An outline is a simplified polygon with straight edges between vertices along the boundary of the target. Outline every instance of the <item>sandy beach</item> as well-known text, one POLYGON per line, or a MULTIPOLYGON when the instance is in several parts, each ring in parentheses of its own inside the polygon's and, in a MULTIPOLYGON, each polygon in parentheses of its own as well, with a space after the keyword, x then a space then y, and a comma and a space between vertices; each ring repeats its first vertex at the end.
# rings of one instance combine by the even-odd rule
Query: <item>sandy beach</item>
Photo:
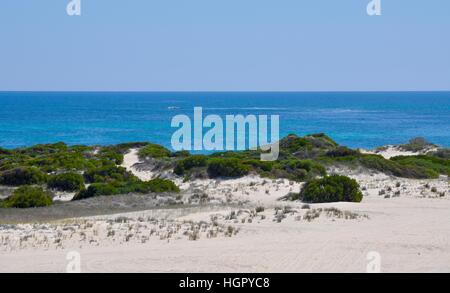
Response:
MULTIPOLYGON (((369 171, 333 168, 328 173, 345 174, 357 180, 365 195, 361 203, 349 203, 305 204, 279 200, 290 192, 298 192, 302 185, 285 179, 272 180, 251 175, 239 179, 225 180, 204 179, 185 182, 180 178, 174 178, 182 191, 184 201, 193 205, 183 208, 156 208, 35 223, 0 224, 0 272, 66 272, 68 253, 75 251, 81 256, 81 272, 366 272, 372 252, 380 254, 380 272, 450 272, 450 202, 448 177, 430 180, 403 179, 369 171)), ((139 160, 134 149, 125 156, 123 166, 142 179, 154 177, 153 171, 138 169, 139 160)))

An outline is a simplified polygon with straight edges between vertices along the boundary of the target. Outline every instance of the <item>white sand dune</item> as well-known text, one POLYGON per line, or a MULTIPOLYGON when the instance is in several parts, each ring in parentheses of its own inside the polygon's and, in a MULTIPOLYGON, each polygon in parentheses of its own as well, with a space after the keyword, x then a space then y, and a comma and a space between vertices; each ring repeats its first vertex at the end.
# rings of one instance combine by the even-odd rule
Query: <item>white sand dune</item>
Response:
POLYGON ((135 165, 140 162, 138 155, 138 149, 131 149, 128 153, 124 155, 124 159, 122 164, 121 166, 125 168, 132 173, 141 180, 146 181, 153 179, 155 175, 154 173, 150 171, 146 171, 138 170, 135 165))
MULTIPOLYGON (((78 251, 81 256, 81 271, 86 272, 366 272, 368 253, 374 251, 380 254, 381 272, 450 272, 450 202, 448 177, 444 176, 435 180, 417 180, 397 178, 377 173, 352 171, 336 168, 328 172, 349 175, 359 182, 365 195, 362 203, 335 203, 310 205, 308 210, 301 202, 277 201, 281 196, 300 190, 300 184, 282 180, 267 180, 254 175, 232 180, 201 180, 185 183, 177 179, 183 190, 199 190, 205 193, 212 202, 229 202, 236 205, 222 208, 220 204, 214 208, 164 209, 62 221, 38 228, 27 225, 0 229, 0 272, 64 272, 68 263, 66 256, 69 251, 78 251), (127 223, 118 223, 115 219, 126 217, 127 223), (23 242, 18 241, 26 235, 32 235, 23 242)), ((153 177, 148 173, 141 173, 132 166, 139 161, 135 150, 125 156, 124 166, 143 180, 153 177)))
MULTIPOLYGON (((377 251, 381 256, 381 272, 450 272, 450 202, 449 198, 440 200, 432 199, 397 198, 388 200, 378 197, 367 197, 362 204, 340 203, 338 207, 367 214, 370 220, 331 220, 323 217, 311 222, 299 221, 289 218, 279 224, 270 220, 241 224, 241 230, 236 236, 210 239, 200 239, 196 241, 182 240, 169 242, 157 240, 143 244, 138 243, 104 246, 98 246, 59 250, 55 249, 44 250, 36 249, 0 253, 0 272, 64 272, 67 264, 66 253, 71 250, 79 251, 81 255, 81 267, 83 272, 365 272, 368 262, 366 258, 369 251, 377 251)), ((267 214, 274 213, 268 210, 267 214)))

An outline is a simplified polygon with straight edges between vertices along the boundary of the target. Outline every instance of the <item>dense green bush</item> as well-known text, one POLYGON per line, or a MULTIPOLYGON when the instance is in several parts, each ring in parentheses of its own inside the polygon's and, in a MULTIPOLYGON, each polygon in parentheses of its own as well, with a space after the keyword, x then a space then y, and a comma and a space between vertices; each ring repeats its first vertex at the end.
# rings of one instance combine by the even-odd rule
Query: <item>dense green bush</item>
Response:
POLYGON ((340 146, 336 148, 327 152, 326 155, 327 157, 331 157, 333 158, 338 157, 353 156, 357 156, 360 154, 357 150, 353 150, 348 148, 344 146, 340 146))
POLYGON ((181 151, 177 151, 173 153, 172 154, 173 157, 181 157, 181 158, 185 157, 189 157, 190 155, 189 151, 183 150, 181 151))
POLYGON ((160 145, 154 144, 149 144, 139 150, 138 154, 139 158, 143 159, 148 157, 157 158, 162 158, 169 157, 171 156, 171 152, 167 149, 160 145))
POLYGON ((291 159, 287 160, 283 160, 275 164, 273 169, 271 173, 276 175, 274 176, 280 178, 285 178, 290 179, 296 181, 301 181, 319 176, 323 176, 326 175, 326 171, 324 167, 320 164, 311 160, 306 160, 291 159))
POLYGON ((126 194, 133 193, 143 193, 141 194, 150 193, 179 192, 179 188, 170 180, 161 179, 157 178, 146 182, 138 180, 123 182, 97 183, 93 183, 86 189, 84 189, 77 193, 73 199, 73 200, 77 200, 84 199, 97 196, 108 195, 126 194))
POLYGON ((46 182, 47 175, 38 169, 33 167, 19 167, 9 170, 5 171, 0 174, 0 184, 4 185, 15 186, 39 184, 46 182))
POLYGON ((263 172, 271 172, 275 165, 275 162, 271 161, 263 161, 255 159, 250 159, 252 160, 246 160, 242 162, 246 165, 252 166, 251 167, 258 171, 259 170, 263 172))
POLYGON ((146 182, 145 183, 145 184, 150 191, 155 193, 170 192, 178 192, 180 191, 178 187, 172 181, 164 179, 157 178, 146 182))
POLYGON ((331 138, 325 134, 323 133, 316 133, 318 134, 313 134, 305 136, 305 139, 312 143, 314 147, 319 148, 323 148, 328 149, 333 148, 338 146, 338 144, 331 138))
POLYGON ((327 165, 345 165, 351 168, 355 168, 360 166, 383 173, 405 178, 421 179, 436 178, 439 176, 438 168, 430 168, 431 165, 421 163, 419 160, 415 160, 415 162, 409 161, 413 159, 406 160, 393 158, 390 160, 385 158, 380 155, 368 154, 359 154, 357 155, 340 156, 332 157, 324 156, 317 159, 319 161, 327 165))
POLYGON ((295 196, 291 199, 299 199, 305 202, 315 203, 334 202, 344 201, 351 202, 360 202, 363 196, 359 188, 359 184, 355 180, 345 176, 335 175, 327 176, 321 179, 314 179, 306 182, 298 196, 295 196))
POLYGON ((101 150, 98 154, 98 156, 102 159, 106 159, 107 161, 111 161, 118 165, 122 164, 123 163, 124 155, 120 153, 112 148, 108 147, 101 150))
POLYGON ((436 178, 440 175, 436 171, 422 166, 411 164, 410 165, 404 164, 400 164, 399 162, 392 160, 388 160, 378 155, 365 155, 359 158, 359 162, 365 167, 371 169, 376 170, 383 173, 391 174, 398 177, 408 178, 423 179, 432 178, 436 178))
POLYGON ((182 175, 187 171, 188 171, 193 168, 198 167, 205 167, 207 166, 207 162, 208 160, 206 156, 202 155, 194 155, 187 157, 177 162, 175 167, 174 169, 174 173, 178 175, 182 175))
POLYGON ((209 160, 207 172, 211 178, 224 177, 240 177, 245 175, 249 173, 250 168, 242 163, 239 159, 233 158, 213 158, 209 160))
POLYGON ((87 170, 84 174, 85 181, 89 183, 105 183, 113 181, 127 181, 134 177, 134 176, 123 167, 119 167, 113 164, 107 164, 98 167, 87 170))
POLYGON ((26 186, 22 186, 14 191, 13 195, 6 199, 2 204, 3 207, 8 208, 24 208, 41 207, 48 206, 52 204, 52 198, 49 193, 45 192, 41 187, 26 186))
POLYGON ((411 168, 411 169, 419 167, 427 169, 430 173, 431 170, 439 174, 448 175, 450 176, 450 160, 448 159, 425 155, 419 155, 417 156, 399 156, 391 158, 391 160, 407 168, 411 168))
POLYGON ((80 191, 76 194, 72 200, 79 200, 88 198, 96 196, 107 195, 111 195, 120 194, 119 190, 114 186, 110 183, 93 183, 86 189, 84 189, 80 191))
POLYGON ((50 177, 47 184, 49 188, 51 188, 63 191, 77 191, 83 188, 84 186, 84 181, 83 176, 77 173, 65 173, 56 175, 50 177))
POLYGON ((312 142, 302 137, 298 137, 297 135, 291 134, 284 138, 280 141, 280 151, 282 152, 286 152, 290 154, 294 154, 296 152, 307 149, 307 150, 311 150, 314 146, 312 142))
POLYGON ((66 144, 62 142, 57 142, 59 143, 47 144, 38 144, 30 147, 17 149, 16 151, 19 153, 28 155, 34 157, 45 155, 53 154, 63 152, 67 152, 69 148, 66 144))

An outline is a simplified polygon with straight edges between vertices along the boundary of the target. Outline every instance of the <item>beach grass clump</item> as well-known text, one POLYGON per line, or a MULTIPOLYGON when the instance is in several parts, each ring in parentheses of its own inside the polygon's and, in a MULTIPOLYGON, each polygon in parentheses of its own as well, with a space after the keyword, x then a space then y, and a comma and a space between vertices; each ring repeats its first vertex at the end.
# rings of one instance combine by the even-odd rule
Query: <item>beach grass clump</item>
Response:
POLYGON ((1 203, 1 207, 8 208, 29 208, 50 206, 53 203, 51 195, 40 187, 30 186, 22 186, 17 189, 14 192, 11 196, 6 199, 1 203))
POLYGON ((15 186, 27 185, 40 184, 45 183, 47 179, 47 174, 34 167, 19 167, 4 171, 0 175, 0 185, 15 186))
POLYGON ((248 166, 243 164, 240 159, 234 158, 211 158, 208 162, 208 166, 207 171, 210 178, 219 178, 217 177, 232 178, 241 177, 249 173, 250 169, 248 166))
POLYGON ((47 187, 61 191, 77 191, 81 190, 84 186, 84 180, 83 176, 77 173, 61 173, 63 174, 54 175, 50 177, 47 183, 47 187))
POLYGON ((143 147, 139 150, 138 155, 140 159, 144 159, 149 157, 152 158, 166 158, 171 156, 172 155, 171 151, 164 147, 160 145, 156 144, 149 144, 144 147, 143 147))
POLYGON ((359 188, 359 184, 355 180, 345 176, 335 175, 330 176, 326 176, 320 179, 314 179, 306 182, 301 191, 296 197, 291 197, 292 200, 301 200, 305 202, 312 203, 341 202, 341 201, 350 202, 361 202, 363 195, 359 188))

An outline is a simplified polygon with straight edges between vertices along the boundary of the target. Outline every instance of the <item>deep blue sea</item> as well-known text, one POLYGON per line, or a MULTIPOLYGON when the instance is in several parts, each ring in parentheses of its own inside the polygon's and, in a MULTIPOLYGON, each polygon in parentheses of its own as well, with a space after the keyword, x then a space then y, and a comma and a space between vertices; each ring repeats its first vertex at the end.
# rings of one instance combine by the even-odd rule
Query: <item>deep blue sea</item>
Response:
POLYGON ((221 92, 122 92, 79 92, 0 92, 0 147, 13 148, 61 141, 71 144, 103 145, 137 141, 149 141, 170 147, 170 140, 174 129, 170 125, 173 116, 179 114, 193 115, 194 105, 203 107, 204 115, 215 114, 222 116, 242 114, 269 115, 280 115, 280 136, 294 133, 301 135, 323 132, 335 139, 338 143, 352 147, 372 148, 380 145, 404 143, 413 137, 421 136, 436 144, 450 147, 450 92, 303 92, 299 93, 221 92))

